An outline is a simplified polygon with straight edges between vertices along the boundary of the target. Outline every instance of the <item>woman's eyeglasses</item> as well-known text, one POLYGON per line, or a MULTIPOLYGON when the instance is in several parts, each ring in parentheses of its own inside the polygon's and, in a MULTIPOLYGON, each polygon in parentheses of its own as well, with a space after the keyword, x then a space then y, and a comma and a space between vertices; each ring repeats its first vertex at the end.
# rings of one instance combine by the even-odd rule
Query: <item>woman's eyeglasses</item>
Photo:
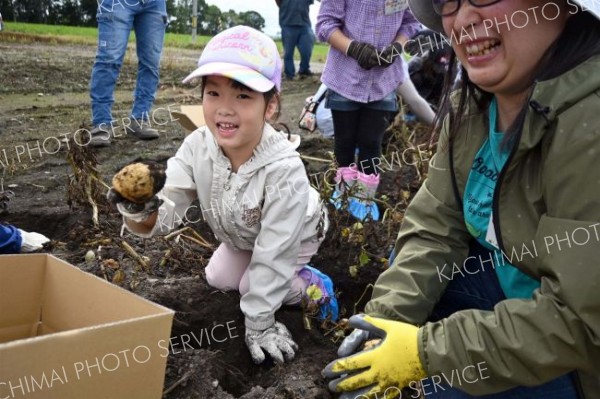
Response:
MULTIPOLYGON (((432 0, 433 7, 436 13, 441 16, 448 16, 453 14, 457 12, 461 5, 461 0, 432 0)), ((476 7, 484 7, 492 5, 502 0, 468 0, 470 4, 476 7)))

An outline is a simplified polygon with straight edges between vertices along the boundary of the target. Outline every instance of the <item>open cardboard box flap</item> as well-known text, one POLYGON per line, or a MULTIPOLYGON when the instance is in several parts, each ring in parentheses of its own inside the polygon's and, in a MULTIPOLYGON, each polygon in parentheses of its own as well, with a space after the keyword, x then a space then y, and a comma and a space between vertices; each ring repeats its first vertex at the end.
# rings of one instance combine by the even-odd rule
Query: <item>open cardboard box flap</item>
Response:
POLYGON ((79 269, 51 255, 36 254, 0 256, 0 397, 60 399, 90 398, 133 399, 161 398, 162 394, 167 353, 159 344, 169 340, 173 315, 173 311, 155 304, 79 269))
POLYGON ((204 118, 202 105, 181 105, 179 111, 171 110, 171 116, 177 118, 177 120, 189 133, 206 124, 204 118))

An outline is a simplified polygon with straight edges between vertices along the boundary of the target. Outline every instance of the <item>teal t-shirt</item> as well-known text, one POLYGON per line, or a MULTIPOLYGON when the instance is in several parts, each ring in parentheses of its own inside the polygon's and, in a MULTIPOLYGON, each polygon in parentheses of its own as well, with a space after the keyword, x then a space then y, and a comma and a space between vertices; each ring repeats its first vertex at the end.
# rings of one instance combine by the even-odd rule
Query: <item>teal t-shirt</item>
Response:
POLYGON ((499 175, 509 156, 509 151, 501 148, 504 133, 496 131, 497 100, 493 98, 489 108, 489 136, 477 153, 466 184, 464 199, 464 213, 466 226, 472 236, 482 245, 488 249, 494 251, 494 268, 499 280, 502 290, 507 298, 531 298, 534 290, 540 287, 540 282, 525 274, 509 263, 500 250, 485 239, 488 234, 488 228, 491 224, 493 197, 499 175))

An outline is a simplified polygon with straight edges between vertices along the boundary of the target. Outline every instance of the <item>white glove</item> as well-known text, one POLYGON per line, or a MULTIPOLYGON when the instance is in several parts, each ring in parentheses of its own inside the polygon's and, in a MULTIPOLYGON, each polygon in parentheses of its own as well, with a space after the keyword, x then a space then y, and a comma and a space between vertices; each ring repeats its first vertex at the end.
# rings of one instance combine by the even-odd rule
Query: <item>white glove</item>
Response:
POLYGON ((121 196, 115 190, 111 188, 106 196, 109 202, 116 204, 117 210, 126 218, 134 222, 139 223, 143 222, 158 210, 163 201, 156 196, 152 197, 149 201, 143 204, 139 204, 129 201, 121 196))
POLYGON ((358 351, 365 342, 369 339, 370 335, 369 331, 355 328, 343 341, 338 350, 338 357, 346 357, 351 355, 358 351))
POLYGON ((44 244, 50 241, 50 239, 43 235, 39 233, 33 232, 28 232, 18 229, 21 235, 22 242, 21 245, 21 252, 27 253, 28 252, 32 252, 37 250, 42 249, 43 245, 44 244))
POLYGON ((264 330, 254 330, 246 327, 245 341, 255 364, 261 364, 265 359, 265 354, 263 350, 267 352, 276 363, 284 363, 284 356, 286 361, 290 361, 294 358, 295 353, 298 349, 298 345, 294 342, 290 333, 286 327, 281 322, 275 322, 274 325, 264 330))

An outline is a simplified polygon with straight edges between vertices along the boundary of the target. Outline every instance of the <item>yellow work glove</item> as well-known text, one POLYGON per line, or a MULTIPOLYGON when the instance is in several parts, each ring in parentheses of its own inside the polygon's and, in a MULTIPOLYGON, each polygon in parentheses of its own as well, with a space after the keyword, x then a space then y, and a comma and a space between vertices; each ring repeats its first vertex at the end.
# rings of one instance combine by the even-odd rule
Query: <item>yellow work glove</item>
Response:
POLYGON ((347 357, 336 360, 327 365, 323 372, 324 378, 336 378, 329 383, 329 389, 334 392, 345 392, 339 398, 368 398, 386 393, 386 397, 391 398, 397 396, 403 388, 408 386, 411 381, 418 381, 427 376, 419 358, 417 339, 418 327, 405 323, 377 318, 366 315, 354 315, 349 320, 351 326, 369 332, 369 338, 380 338, 381 340, 377 345, 369 349, 347 357))

